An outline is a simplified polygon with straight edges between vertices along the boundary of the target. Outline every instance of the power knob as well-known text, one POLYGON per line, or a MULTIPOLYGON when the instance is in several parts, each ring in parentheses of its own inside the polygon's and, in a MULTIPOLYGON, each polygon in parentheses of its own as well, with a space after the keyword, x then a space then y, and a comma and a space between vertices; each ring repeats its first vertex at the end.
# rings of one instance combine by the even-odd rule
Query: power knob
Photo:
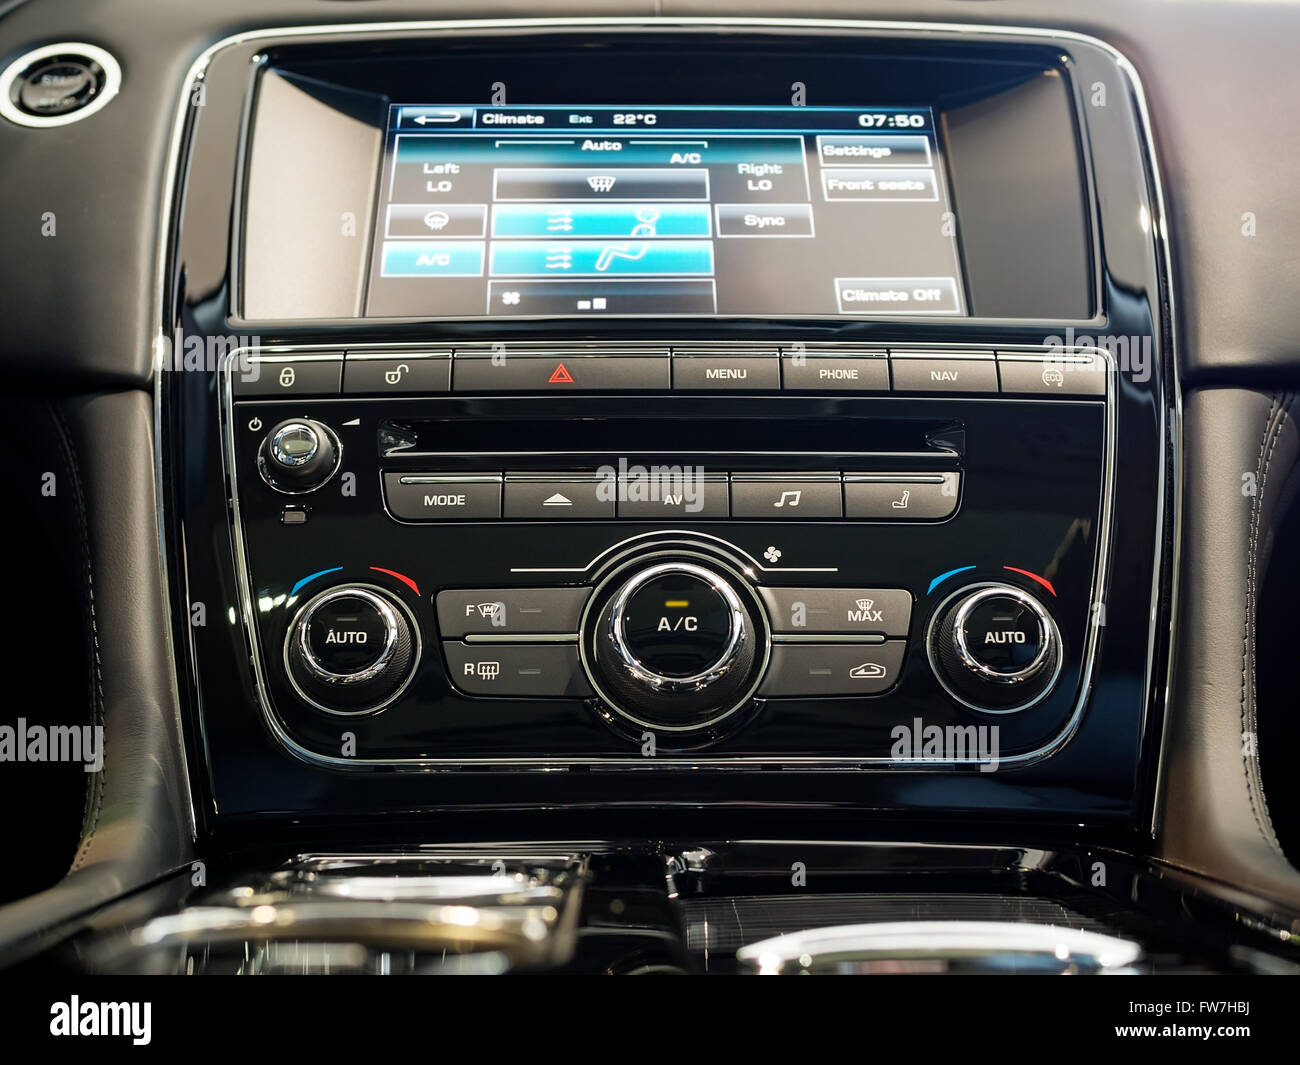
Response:
POLYGON ((258 453, 258 468, 262 479, 275 490, 287 494, 305 494, 320 488, 334 476, 341 464, 342 450, 340 442, 332 430, 321 422, 301 418, 285 420, 272 427, 265 437, 258 453))
POLYGON ((1059 675, 1063 658, 1061 634, 1051 614, 1037 598, 1018 588, 1001 583, 983 583, 961 589, 943 602, 933 615, 927 641, 928 658, 938 680, 948 693, 970 708, 989 713, 1009 713, 1027 709, 1049 695, 1059 675))
POLYGON ((617 573, 594 594, 583 638, 583 655, 594 689, 617 714, 643 727, 681 732, 713 726, 750 702, 767 662, 768 636, 761 610, 742 578, 717 563, 677 559, 649 564, 636 564, 617 573))
POLYGON ((417 626, 406 607, 382 589, 367 585, 345 585, 328 589, 309 599, 297 613, 285 637, 284 660, 289 679, 299 695, 310 704, 326 712, 352 714, 372 712, 393 702, 410 682, 419 659, 420 646, 417 626))

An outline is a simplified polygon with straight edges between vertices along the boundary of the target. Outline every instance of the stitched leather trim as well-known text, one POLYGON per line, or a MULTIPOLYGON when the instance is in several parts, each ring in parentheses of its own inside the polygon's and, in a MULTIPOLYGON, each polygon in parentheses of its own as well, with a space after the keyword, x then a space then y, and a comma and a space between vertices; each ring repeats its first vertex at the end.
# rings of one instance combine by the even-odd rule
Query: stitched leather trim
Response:
POLYGON ((65 464, 71 475, 72 488, 78 525, 77 531, 82 560, 88 611, 91 662, 94 687, 92 694, 93 724, 101 729, 103 740, 101 769, 94 774, 94 782, 87 796, 87 804, 83 825, 83 837, 69 872, 75 871, 85 865, 101 818, 105 793, 108 759, 107 742, 108 736, 104 716, 105 703, 95 604, 93 559, 91 554, 89 528, 80 470, 70 430, 62 411, 56 403, 50 402, 48 406, 63 453, 65 464))
POLYGON ((1246 595, 1243 628, 1241 704, 1241 751, 1248 799, 1259 833, 1279 855, 1283 853, 1272 824, 1263 790, 1258 749, 1258 730, 1255 658, 1258 579, 1258 558, 1261 539, 1261 520, 1272 461, 1277 443, 1291 421, 1291 411, 1296 399, 1295 393, 1274 393, 1266 419, 1256 466, 1256 489, 1251 501, 1247 544, 1246 595))

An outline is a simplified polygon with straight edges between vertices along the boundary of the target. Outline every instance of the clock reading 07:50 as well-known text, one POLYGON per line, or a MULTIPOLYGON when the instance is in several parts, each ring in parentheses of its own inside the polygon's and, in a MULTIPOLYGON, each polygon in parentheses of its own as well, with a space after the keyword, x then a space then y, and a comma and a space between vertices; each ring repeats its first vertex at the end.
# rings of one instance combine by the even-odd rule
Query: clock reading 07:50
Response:
POLYGON ((863 113, 858 116, 858 123, 861 128, 887 128, 920 129, 926 128, 928 121, 928 115, 911 113, 863 113))

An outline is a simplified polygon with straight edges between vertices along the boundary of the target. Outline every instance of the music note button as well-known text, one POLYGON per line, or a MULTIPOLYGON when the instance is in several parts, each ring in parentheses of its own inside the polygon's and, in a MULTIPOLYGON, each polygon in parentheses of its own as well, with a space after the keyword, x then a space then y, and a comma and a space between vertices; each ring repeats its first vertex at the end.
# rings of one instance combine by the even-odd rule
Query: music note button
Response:
POLYGON ((838 518, 842 516, 840 479, 838 475, 808 476, 795 479, 782 475, 741 474, 733 477, 732 490, 732 516, 740 518, 769 518, 773 520, 793 520, 807 518, 838 518))

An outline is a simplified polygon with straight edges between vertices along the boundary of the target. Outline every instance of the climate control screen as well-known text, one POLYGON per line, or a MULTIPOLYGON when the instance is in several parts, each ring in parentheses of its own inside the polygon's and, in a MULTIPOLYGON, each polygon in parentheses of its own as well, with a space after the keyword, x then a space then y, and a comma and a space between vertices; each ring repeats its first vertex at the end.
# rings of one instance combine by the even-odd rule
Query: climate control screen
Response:
POLYGON ((367 315, 387 317, 815 316, 966 315, 953 211, 930 108, 833 108, 392 105, 390 112, 367 299, 367 315))

